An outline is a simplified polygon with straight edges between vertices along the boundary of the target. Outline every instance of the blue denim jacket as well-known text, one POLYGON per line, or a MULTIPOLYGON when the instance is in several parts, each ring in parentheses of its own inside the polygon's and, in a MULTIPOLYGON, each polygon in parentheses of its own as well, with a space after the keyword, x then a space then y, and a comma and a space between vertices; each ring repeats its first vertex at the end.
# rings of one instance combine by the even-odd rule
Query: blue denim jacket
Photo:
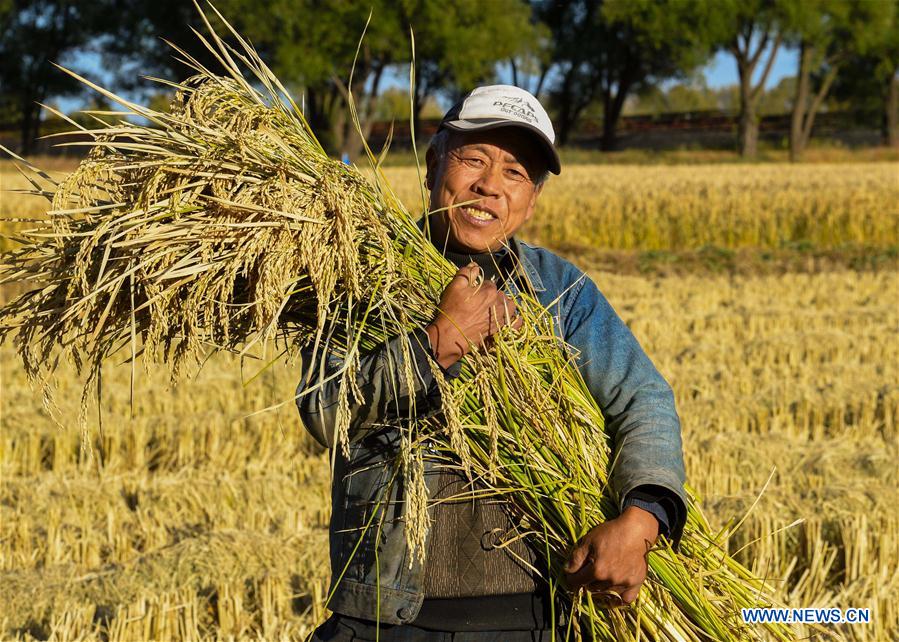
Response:
MULTIPOLYGON (((364 398, 352 408, 349 458, 336 451, 332 487, 332 514, 330 526, 331 598, 328 607, 335 612, 392 625, 414 621, 423 601, 421 564, 408 559, 402 519, 403 506, 402 483, 391 483, 399 439, 394 420, 405 415, 413 398, 417 412, 439 413, 439 394, 426 359, 431 358, 426 332, 418 330, 411 332, 416 389, 409 391, 403 378, 392 375, 403 365, 403 356, 395 341, 362 358, 357 380, 364 398)), ((518 278, 508 280, 505 289, 512 297, 527 287, 556 318, 556 327, 562 339, 579 351, 577 363, 589 388, 605 414, 607 430, 614 435, 615 451, 609 485, 622 510, 630 493, 639 487, 657 487, 674 499, 679 517, 671 526, 670 538, 680 540, 685 513, 684 470, 680 430, 672 390, 594 283, 578 268, 550 251, 513 240, 512 247, 518 258, 518 278)), ((300 383, 297 403, 303 423, 320 444, 333 447, 338 384, 336 378, 330 382, 312 381, 300 383)), ((329 355, 325 375, 341 366, 340 360, 329 355)))

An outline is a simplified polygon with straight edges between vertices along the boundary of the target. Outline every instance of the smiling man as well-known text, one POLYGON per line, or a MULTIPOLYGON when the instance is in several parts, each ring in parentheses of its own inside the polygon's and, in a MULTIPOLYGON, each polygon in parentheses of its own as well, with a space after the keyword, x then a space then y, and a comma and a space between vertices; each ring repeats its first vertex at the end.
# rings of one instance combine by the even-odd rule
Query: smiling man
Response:
MULTIPOLYGON (((332 492, 331 552, 333 616, 315 632, 314 640, 373 640, 377 629, 380 640, 465 640, 476 642, 550 639, 553 626, 546 586, 533 571, 541 567, 541 556, 526 544, 500 503, 463 498, 471 483, 451 469, 429 466, 425 476, 433 504, 425 565, 407 560, 401 515, 402 489, 387 483, 388 462, 397 444, 396 422, 414 401, 417 412, 439 413, 439 393, 428 362, 433 359, 450 378, 458 376, 461 359, 471 350, 484 345, 504 325, 522 323, 515 313, 515 297, 526 290, 554 313, 557 334, 577 351, 577 363, 592 394, 603 409, 616 448, 610 486, 620 509, 619 517, 594 526, 572 549, 566 569, 569 588, 594 591, 612 607, 634 601, 647 573, 646 552, 662 533, 677 543, 685 520, 684 472, 679 423, 671 390, 593 282, 573 265, 549 251, 520 242, 515 234, 535 213, 548 173, 561 173, 551 120, 534 96, 513 86, 495 85, 474 89, 447 113, 427 153, 427 178, 432 213, 422 220, 422 228, 459 270, 442 294, 437 317, 424 330, 412 332, 417 390, 397 388, 395 375, 406 359, 393 341, 361 360, 358 382, 363 398, 351 408, 353 431, 366 431, 351 447, 349 459, 337 456, 332 492), (382 526, 379 536, 360 537, 372 507, 386 491, 398 517, 382 526)), ((324 446, 334 446, 333 430, 338 404, 336 382, 300 390, 298 405, 306 427, 324 446)), ((328 367, 336 370, 341 364, 330 358, 328 367)))

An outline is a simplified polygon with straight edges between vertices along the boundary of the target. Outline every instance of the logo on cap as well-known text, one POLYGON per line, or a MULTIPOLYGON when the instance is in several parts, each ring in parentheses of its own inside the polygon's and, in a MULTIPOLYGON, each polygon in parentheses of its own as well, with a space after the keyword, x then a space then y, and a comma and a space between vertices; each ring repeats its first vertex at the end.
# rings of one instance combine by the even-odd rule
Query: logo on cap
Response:
POLYGON ((536 111, 532 105, 522 97, 505 95, 500 97, 502 99, 493 101, 493 106, 499 109, 499 111, 521 119, 532 124, 536 124, 538 120, 536 111))

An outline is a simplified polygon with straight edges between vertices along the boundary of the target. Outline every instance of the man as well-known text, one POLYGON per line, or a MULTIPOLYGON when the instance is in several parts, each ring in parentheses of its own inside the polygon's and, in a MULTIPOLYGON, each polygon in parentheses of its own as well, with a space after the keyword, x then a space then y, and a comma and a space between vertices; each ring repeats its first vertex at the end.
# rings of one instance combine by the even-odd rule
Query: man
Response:
MULTIPOLYGON (((552 253, 516 240, 515 233, 533 216, 548 173, 561 172, 550 118, 534 96, 516 87, 497 85, 476 88, 446 114, 426 156, 431 212, 420 224, 433 243, 460 268, 441 296, 438 314, 428 327, 411 333, 417 388, 409 391, 394 373, 404 366, 402 353, 393 341, 361 359, 358 382, 364 398, 352 408, 350 457, 336 456, 332 491, 331 554, 333 594, 328 606, 336 614, 316 631, 315 640, 375 639, 376 628, 380 640, 469 640, 473 642, 550 639, 551 621, 546 587, 531 570, 541 566, 541 557, 516 536, 516 526, 497 502, 452 499, 472 489, 466 479, 449 469, 429 465, 425 475, 433 503, 425 564, 408 560, 403 531, 401 484, 391 482, 392 463, 398 443, 397 424, 414 402, 417 413, 439 413, 439 393, 428 361, 434 360, 449 378, 458 376, 460 359, 477 346, 489 349, 489 338, 505 324, 521 324, 515 313, 515 296, 526 288, 555 315, 558 335, 578 350, 578 366, 605 415, 616 449, 610 484, 622 511, 619 516, 593 528, 575 544, 565 569, 568 588, 592 590, 610 606, 632 603, 647 573, 646 554, 661 533, 678 541, 686 515, 679 421, 670 388, 591 280, 571 264, 552 253), (379 528, 365 527, 379 518, 379 528)), ((300 384, 298 406, 305 425, 323 445, 334 447, 333 426, 338 404, 336 380, 300 384)), ((327 369, 336 370, 341 364, 330 356, 327 369)))

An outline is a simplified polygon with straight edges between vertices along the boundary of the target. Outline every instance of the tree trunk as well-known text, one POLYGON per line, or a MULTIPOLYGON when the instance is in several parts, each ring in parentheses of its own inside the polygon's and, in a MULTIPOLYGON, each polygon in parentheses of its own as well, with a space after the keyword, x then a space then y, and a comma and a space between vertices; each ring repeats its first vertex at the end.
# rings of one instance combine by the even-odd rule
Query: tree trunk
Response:
POLYGON ((798 162, 804 150, 803 134, 805 115, 809 97, 811 49, 804 40, 800 46, 800 54, 796 88, 792 113, 789 146, 789 157, 791 162, 798 162))
POLYGON ((570 109, 570 100, 565 100, 560 106, 558 119, 559 123, 556 140, 556 144, 561 147, 567 144, 571 130, 572 120, 569 115, 570 109))
POLYGON ((745 159, 752 159, 756 157, 758 148, 759 128, 759 120, 753 107, 747 107, 740 116, 739 123, 740 150, 741 156, 745 159))
POLYGON ((550 65, 541 65, 541 72, 538 79, 533 95, 539 99, 550 67, 550 65))
POLYGON ((20 155, 27 156, 33 153, 35 146, 36 139, 39 134, 39 114, 37 106, 31 97, 27 97, 22 101, 21 108, 20 137, 20 155))
POLYGON ((811 103, 808 108, 802 130, 800 144, 800 151, 803 151, 808 145, 811 137, 813 126, 817 112, 828 94, 831 86, 835 80, 838 70, 838 66, 835 60, 829 61, 830 67, 818 91, 813 98, 811 103))
POLYGON ((757 155, 758 132, 759 124, 754 101, 752 97, 751 77, 749 72, 744 74, 741 68, 740 77, 740 112, 738 122, 739 150, 742 157, 749 159, 753 158, 757 155))
POLYGON ((835 79, 838 71, 838 57, 830 57, 823 61, 824 68, 829 67, 825 76, 816 92, 812 96, 811 81, 811 62, 815 56, 814 47, 803 42, 801 48, 799 74, 792 117, 790 139, 790 159, 793 163, 799 161, 810 140, 815 118, 835 79))
POLYGON ((885 102, 886 142, 889 146, 894 148, 899 149, 899 74, 895 72, 890 76, 887 97, 885 102))
POLYGON ((608 96, 604 99, 603 132, 601 143, 601 147, 602 151, 615 151, 617 148, 617 127, 623 108, 626 99, 632 84, 630 80, 619 80, 616 92, 610 92, 608 96))
POLYGON ((600 141, 600 151, 607 152, 615 151, 617 146, 616 129, 616 124, 613 120, 610 114, 611 112, 610 108, 604 105, 603 129, 600 141))
POLYGON ((305 87, 304 94, 305 92, 304 109, 304 115, 317 138, 322 134, 321 129, 322 119, 321 110, 321 100, 318 90, 314 87, 305 87))
POLYGON ((574 121, 575 116, 573 103, 574 99, 571 89, 572 81, 572 74, 576 73, 575 69, 572 67, 566 75, 557 98, 559 106, 557 118, 558 127, 557 136, 557 145, 562 146, 567 144, 574 121))
POLYGON ((735 57, 738 69, 740 92, 740 111, 738 122, 739 149, 742 157, 746 159, 754 158, 757 154, 759 134, 759 119, 757 113, 758 100, 762 94, 782 40, 781 33, 775 36, 770 52, 757 85, 753 86, 752 78, 753 73, 767 46, 770 39, 770 34, 764 34, 757 45, 755 52, 751 52, 752 30, 744 34, 745 47, 740 46, 739 38, 732 43, 730 50, 735 57))

